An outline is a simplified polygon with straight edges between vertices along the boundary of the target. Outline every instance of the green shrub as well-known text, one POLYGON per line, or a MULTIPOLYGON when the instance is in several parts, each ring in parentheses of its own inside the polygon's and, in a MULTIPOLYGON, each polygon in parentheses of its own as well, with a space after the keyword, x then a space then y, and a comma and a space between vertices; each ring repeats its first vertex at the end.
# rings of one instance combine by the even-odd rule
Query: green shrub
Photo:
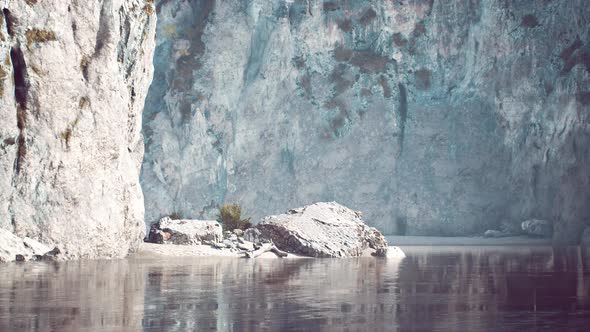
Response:
POLYGON ((241 218, 241 209, 240 205, 236 204, 223 204, 219 209, 218 220, 222 225, 224 231, 233 231, 234 229, 238 229, 245 230, 253 226, 251 222, 250 223, 250 218, 244 219, 241 218))

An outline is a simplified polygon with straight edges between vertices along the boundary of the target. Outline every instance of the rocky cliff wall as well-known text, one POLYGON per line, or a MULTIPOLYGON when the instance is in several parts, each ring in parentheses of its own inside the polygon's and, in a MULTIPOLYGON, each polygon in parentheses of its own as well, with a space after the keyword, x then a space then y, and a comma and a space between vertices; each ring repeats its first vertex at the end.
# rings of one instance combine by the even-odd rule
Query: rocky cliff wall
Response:
POLYGON ((0 228, 9 230, 22 237, 28 236, 50 245, 56 245, 69 257, 120 257, 137 247, 143 236, 144 209, 142 192, 139 183, 139 174, 143 151, 143 138, 141 134, 141 114, 153 70, 152 62, 156 16, 153 0, 106 0, 98 1, 76 0, 0 0, 0 228))
POLYGON ((587 124, 590 113, 590 8, 584 0, 493 1, 473 0, 448 1, 428 0, 370 1, 266 0, 234 1, 195 0, 164 0, 157 2, 158 23, 154 82, 149 92, 144 117, 146 148, 142 177, 148 223, 173 212, 192 218, 212 217, 216 205, 224 201, 239 202, 254 219, 311 202, 334 200, 365 213, 366 221, 387 233, 451 235, 471 234, 498 227, 516 228, 523 219, 535 218, 552 220, 558 242, 575 242, 584 223, 590 222, 590 131, 587 124))

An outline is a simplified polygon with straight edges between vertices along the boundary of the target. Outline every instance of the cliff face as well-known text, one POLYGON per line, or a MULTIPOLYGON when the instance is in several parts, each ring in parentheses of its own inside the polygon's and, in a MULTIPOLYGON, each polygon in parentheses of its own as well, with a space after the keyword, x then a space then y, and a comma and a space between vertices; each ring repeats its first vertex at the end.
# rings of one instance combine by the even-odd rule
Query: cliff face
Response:
POLYGON ((174 211, 188 217, 210 217, 216 204, 226 201, 238 201, 254 218, 311 202, 334 200, 364 212, 367 222, 389 233, 453 235, 468 234, 502 226, 515 229, 523 219, 534 218, 553 220, 557 241, 577 241, 578 231, 590 218, 590 131, 587 124, 590 113, 590 8, 584 0, 524 1, 438 1, 434 0, 368 1, 264 0, 240 1, 159 1, 155 76, 144 114, 146 153, 142 174, 147 222, 174 211))
POLYGON ((136 247, 143 237, 143 198, 139 182, 139 172, 143 155, 143 138, 141 134, 141 114, 153 69, 152 62, 156 18, 153 0, 107 0, 97 1, 75 0, 0 0, 0 148, 0 228, 9 230, 20 236, 29 236, 47 244, 56 245, 69 257, 121 257, 136 247))

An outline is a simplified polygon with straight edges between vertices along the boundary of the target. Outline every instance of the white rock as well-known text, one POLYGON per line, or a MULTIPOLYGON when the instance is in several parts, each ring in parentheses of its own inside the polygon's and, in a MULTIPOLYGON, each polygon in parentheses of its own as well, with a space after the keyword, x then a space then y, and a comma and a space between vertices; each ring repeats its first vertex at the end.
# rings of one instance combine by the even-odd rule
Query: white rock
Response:
POLYGON ((401 259, 402 259, 406 257, 405 253, 398 247, 396 246, 390 246, 388 249, 386 258, 401 259))
POLYGON ((272 240, 278 249, 299 255, 315 257, 342 257, 361 256, 368 248, 386 256, 388 247, 385 239, 377 229, 367 226, 362 219, 361 214, 335 202, 320 202, 300 208, 290 210, 285 214, 267 217, 255 227, 261 233, 261 237, 272 240))
POLYGON ((20 236, 45 241, 52 247, 57 245, 69 257, 122 257, 138 247, 145 232, 143 197, 138 180, 143 152, 143 139, 141 134, 142 110, 153 70, 152 60, 156 17, 148 9, 153 7, 153 0, 118 0, 98 1, 76 0, 44 0, 35 2, 19 1, 0 1, 0 10, 5 14, 0 21, 0 66, 7 75, 0 75, 3 92, 0 101, 0 227, 20 236), (7 33, 7 19, 12 22, 11 35, 7 33))
POLYGON ((21 239, 10 232, 6 230, 0 229, 0 262, 8 262, 16 260, 16 255, 20 255, 29 256, 32 254, 31 250, 27 249, 21 239))
POLYGON ((43 255, 47 253, 53 249, 53 248, 50 247, 33 239, 26 237, 24 239, 23 237, 23 242, 26 248, 27 248, 35 255, 43 255))
POLYGON ((206 242, 218 242, 223 241, 222 227, 217 221, 211 220, 190 220, 186 219, 176 220, 164 216, 159 222, 153 224, 148 237, 148 241, 154 243, 186 245, 197 245, 206 242))

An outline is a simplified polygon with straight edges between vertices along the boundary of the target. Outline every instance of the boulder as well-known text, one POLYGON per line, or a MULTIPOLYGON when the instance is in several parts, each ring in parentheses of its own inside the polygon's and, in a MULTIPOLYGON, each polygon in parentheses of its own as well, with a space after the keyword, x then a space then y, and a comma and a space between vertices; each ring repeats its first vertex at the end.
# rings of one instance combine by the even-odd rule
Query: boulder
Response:
POLYGON ((46 254, 51 251, 52 251, 52 248, 46 245, 28 237, 24 237, 26 238, 23 238, 23 242, 26 248, 27 248, 35 255, 42 255, 46 254))
POLYGON ((531 219, 525 221, 521 223, 521 227, 525 234, 532 236, 539 237, 543 237, 547 238, 552 236, 552 227, 550 222, 548 221, 536 219, 531 219))
MULTIPOLYGON (((352 210, 335 202, 321 202, 300 208, 290 210, 285 214, 266 217, 256 228, 260 233, 260 237, 270 240, 282 251, 310 257, 350 257, 361 256, 367 249, 382 257, 387 254, 388 245, 382 234, 376 229, 365 224, 360 213, 352 210)), ((250 238, 250 234, 254 235, 254 231, 247 230, 244 236, 250 238)))
POLYGON ((147 240, 149 242, 163 244, 192 245, 197 245, 205 241, 219 242, 223 241, 222 227, 217 221, 211 220, 190 220, 186 219, 174 220, 168 217, 165 217, 152 225, 147 240))
POLYGON ((261 233, 258 229, 254 228, 250 228, 245 231, 244 232, 243 239, 246 241, 254 243, 260 243, 262 239, 261 238, 261 233))
POLYGON ((23 240, 11 232, 0 228, 0 262, 20 261, 24 261, 30 258, 34 258, 36 256, 42 256, 51 251, 50 247, 30 238, 25 237, 23 240))
POLYGON ((0 229, 0 262, 7 262, 14 261, 17 255, 23 255, 30 252, 25 246, 22 240, 18 237, 12 233, 4 229, 0 229))

